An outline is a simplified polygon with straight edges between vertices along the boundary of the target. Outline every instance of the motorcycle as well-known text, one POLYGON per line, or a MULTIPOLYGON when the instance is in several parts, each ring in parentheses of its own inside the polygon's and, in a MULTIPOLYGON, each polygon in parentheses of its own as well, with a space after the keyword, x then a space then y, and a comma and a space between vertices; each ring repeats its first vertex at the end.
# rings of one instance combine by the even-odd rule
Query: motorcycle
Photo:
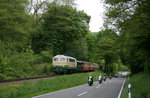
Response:
POLYGON ((106 76, 103 76, 103 80, 106 81, 106 76))
POLYGON ((100 85, 102 82, 102 77, 100 75, 98 79, 99 83, 100 85))
POLYGON ((117 76, 119 75, 115 74, 115 78, 119 77, 117 76))
POLYGON ((109 77, 111 81, 112 76, 110 75, 109 77))
POLYGON ((89 78, 88 81, 89 86, 92 86, 93 85, 93 81, 92 78, 89 78))

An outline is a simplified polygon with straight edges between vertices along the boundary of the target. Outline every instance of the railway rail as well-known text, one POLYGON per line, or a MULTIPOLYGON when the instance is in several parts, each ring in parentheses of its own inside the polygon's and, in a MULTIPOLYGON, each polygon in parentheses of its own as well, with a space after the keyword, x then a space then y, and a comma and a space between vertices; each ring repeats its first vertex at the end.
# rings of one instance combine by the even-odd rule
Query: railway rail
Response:
POLYGON ((4 80, 0 80, 0 83, 6 83, 18 81, 30 80, 35 79, 39 79, 44 78, 53 77, 57 75, 44 75, 42 76, 35 76, 22 78, 10 79, 4 80))
MULTIPOLYGON (((10 79, 4 80, 0 80, 0 84, 7 83, 15 82, 20 81, 30 80, 34 80, 39 79, 52 77, 60 75, 61 74, 57 74, 53 75, 48 75, 38 76, 34 76, 21 78, 10 79)), ((88 70, 87 72, 89 72, 88 70)))

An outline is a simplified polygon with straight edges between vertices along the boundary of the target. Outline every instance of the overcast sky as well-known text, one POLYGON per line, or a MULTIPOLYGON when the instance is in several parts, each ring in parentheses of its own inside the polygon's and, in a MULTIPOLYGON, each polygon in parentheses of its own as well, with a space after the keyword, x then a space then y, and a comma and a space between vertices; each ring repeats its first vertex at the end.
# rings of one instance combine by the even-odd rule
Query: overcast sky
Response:
POLYGON ((103 5, 100 1, 102 0, 77 0, 76 2, 78 6, 77 5, 77 9, 82 10, 84 10, 84 12, 91 16, 90 27, 89 29, 91 30, 89 31, 96 32, 100 31, 100 27, 102 27, 103 23, 103 19, 102 18, 104 10, 103 5))

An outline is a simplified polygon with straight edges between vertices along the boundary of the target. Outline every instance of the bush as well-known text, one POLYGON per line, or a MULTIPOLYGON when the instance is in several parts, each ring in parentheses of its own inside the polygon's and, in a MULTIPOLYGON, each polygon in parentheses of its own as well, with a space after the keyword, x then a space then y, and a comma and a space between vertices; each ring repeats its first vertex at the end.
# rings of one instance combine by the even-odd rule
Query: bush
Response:
POLYGON ((18 52, 13 49, 12 44, 6 45, 4 45, 1 41, 0 44, 1 45, 6 47, 0 47, 1 51, 0 49, 0 80, 16 78, 32 76, 39 75, 47 75, 52 73, 51 70, 52 65, 49 63, 52 63, 52 56, 53 58, 51 51, 43 51, 39 54, 34 54, 30 47, 29 47, 22 49, 22 52, 18 52))
POLYGON ((36 75, 34 72, 34 70, 32 66, 32 64, 33 64, 40 58, 36 55, 35 55, 31 52, 23 52, 19 53, 15 52, 17 53, 12 54, 14 55, 8 56, 9 54, 6 56, 2 56, 1 54, 0 59, 0 75, 1 73, 0 77, 1 81, 3 79, 9 79, 14 78, 25 77, 29 76, 36 75))
POLYGON ((41 63, 43 64, 39 64, 33 65, 34 72, 38 75, 48 75, 52 73, 53 73, 51 69, 52 69, 52 65, 47 63, 41 63))
POLYGON ((5 74, 6 74, 7 78, 16 78, 30 76, 34 74, 33 72, 33 68, 32 68, 31 64, 37 59, 36 56, 35 56, 31 53, 25 52, 21 52, 23 53, 17 53, 12 56, 11 55, 8 59, 7 57, 7 62, 6 66, 8 67, 5 68, 5 72, 2 73, 5 74))
POLYGON ((43 51, 40 53, 41 57, 41 62, 44 63, 52 63, 52 60, 53 56, 51 50, 47 51, 43 51))

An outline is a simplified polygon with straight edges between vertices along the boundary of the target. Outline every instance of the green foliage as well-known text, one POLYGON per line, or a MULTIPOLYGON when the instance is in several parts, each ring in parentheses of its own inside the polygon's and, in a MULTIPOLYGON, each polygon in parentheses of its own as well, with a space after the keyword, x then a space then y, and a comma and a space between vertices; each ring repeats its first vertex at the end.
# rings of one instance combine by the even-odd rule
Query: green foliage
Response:
POLYGON ((149 26, 150 20, 149 18, 150 14, 150 10, 148 6, 150 5, 150 1, 148 0, 138 0, 134 1, 128 0, 106 0, 106 4, 107 3, 111 5, 107 11, 106 16, 107 16, 106 21, 107 24, 114 24, 116 31, 119 31, 120 33, 120 37, 118 41, 120 44, 119 43, 120 49, 120 54, 122 62, 126 65, 128 65, 132 72, 133 73, 137 73, 144 70, 148 72, 150 72, 150 68, 149 64, 150 62, 149 58, 150 54, 150 49, 149 44, 150 40, 150 30, 149 26))
POLYGON ((44 56, 43 54, 42 56, 33 54, 32 52, 24 52, 20 53, 16 53, 12 55, 9 57, 2 57, 1 55, 0 62, 1 60, 0 65, 0 78, 1 80, 4 79, 17 78, 31 76, 40 75, 44 75, 52 73, 52 69, 51 71, 52 65, 50 64, 51 60, 50 61, 49 56, 47 53, 46 56, 44 56), (47 56, 48 56, 49 57, 46 57, 47 56))
POLYGON ((82 38, 87 34, 88 30, 87 26, 88 26, 89 21, 90 17, 85 14, 86 13, 80 11, 76 11, 76 9, 73 9, 73 8, 66 5, 57 5, 55 2, 48 4, 48 7, 46 11, 42 16, 43 22, 41 23, 41 27, 39 31, 34 34, 33 37, 32 41, 33 45, 32 47, 35 52, 40 52, 43 50, 52 49, 54 54, 55 55, 60 54, 64 54, 70 46, 70 44, 76 40, 78 40, 82 38))
POLYGON ((63 5, 72 6, 72 7, 76 5, 75 1, 77 0, 53 0, 53 2, 57 3, 59 5, 63 5))
POLYGON ((37 75, 46 75, 53 74, 52 69, 52 64, 46 63, 43 63, 39 64, 32 65, 33 67, 33 72, 37 75))
POLYGON ((6 0, 0 0, 0 79, 6 79, 24 77, 36 75, 53 74, 51 71, 52 63, 52 59, 54 55, 61 54, 65 54, 76 58, 82 60, 88 60, 88 48, 86 38, 86 34, 88 34, 88 26, 90 18, 87 14, 82 11, 78 11, 74 8, 70 6, 75 5, 74 0, 59 0, 55 0, 55 2, 49 3, 48 2, 47 7, 40 17, 32 16, 26 13, 25 13, 28 6, 28 0, 12 0, 14 1, 6 0))
POLYGON ((150 84, 149 86, 150 81, 150 78, 148 73, 144 73, 143 72, 136 74, 129 78, 131 79, 127 80, 124 91, 121 97, 122 98, 127 98, 128 96, 128 85, 130 82, 131 86, 131 91, 132 95, 131 93, 132 96, 130 97, 135 98, 149 98, 150 96, 150 92, 149 94, 150 90, 150 84))
MULTIPOLYGON (((96 72, 84 73, 80 73, 76 74, 68 75, 57 76, 49 79, 45 79, 37 80, 31 83, 31 81, 29 82, 27 82, 16 84, 5 85, 5 86, 0 85, 1 86, 0 91, 0 98, 17 98, 15 97, 23 98, 21 97, 29 98, 34 96, 39 95, 46 93, 48 93, 56 91, 63 89, 70 88, 72 87, 81 85, 87 83, 88 77, 90 73, 95 77, 99 75, 99 71, 96 72)), ((96 78, 94 78, 94 81, 96 81, 96 78)))
MULTIPOLYGON (((52 63, 52 59, 54 55, 62 54, 74 57, 78 60, 82 60, 91 62, 99 64, 101 69, 105 69, 106 72, 116 72, 120 67, 122 63, 119 62, 120 58, 124 63, 122 64, 130 64, 134 62, 128 60, 130 55, 131 51, 127 53, 128 55, 124 54, 129 50, 125 48, 119 48, 125 43, 123 43, 118 46, 118 35, 112 30, 107 28, 97 33, 93 33, 89 31, 89 27, 90 17, 83 11, 79 11, 74 8, 75 0, 54 0, 54 2, 48 3, 44 3, 46 4, 44 12, 39 14, 35 10, 36 16, 35 14, 31 15, 26 13, 26 9, 28 6, 28 0, 12 0, 14 1, 6 0, 0 0, 0 79, 4 79, 29 76, 36 75, 53 74, 51 71, 52 63), (126 58, 123 60, 124 56, 126 58)), ((112 10, 112 12, 106 14, 110 17, 116 15, 117 11, 119 11, 121 6, 116 10, 112 10)), ((138 56, 136 53, 138 50, 135 53, 137 58, 141 55, 141 52, 138 52, 138 56)), ((137 62, 137 66, 144 59, 138 58, 140 62, 137 62)), ((111 2, 117 3, 120 1, 118 0, 115 2, 114 0, 111 2)), ((148 15, 144 13, 143 17, 147 17, 148 15)), ((130 22, 124 21, 128 25, 130 25, 130 22)), ((133 44, 136 43, 136 40, 131 43, 133 44)), ((111 4, 109 0, 106 1, 111 4)), ((141 26, 140 24, 135 27, 141 26)), ((136 35, 131 37, 137 37, 136 35)), ((145 67, 149 69, 149 66, 145 67)), ((117 14, 120 16, 122 14, 117 14)), ((143 50, 139 50, 143 52, 144 54, 143 50)), ((148 61, 148 59, 145 60, 148 61)))
POLYGON ((83 39, 76 40, 70 44, 65 53, 63 54, 66 55, 74 57, 79 60, 86 60, 87 61, 88 54, 88 50, 87 43, 85 39, 86 38, 81 38, 83 39))
POLYGON ((9 57, 6 56, 1 58, 1 64, 0 71, 1 69, 0 73, 4 75, 5 76, 1 79, 6 79, 14 77, 16 78, 19 77, 23 77, 31 75, 33 75, 32 70, 33 70, 31 65, 36 58, 32 56, 34 55, 31 53, 25 52, 27 53, 18 53, 14 54, 9 57))
POLYGON ((0 2, 0 40, 4 43, 6 44, 11 42, 14 48, 18 51, 22 51, 22 48, 24 48, 27 40, 28 40, 28 36, 30 33, 31 27, 30 29, 31 23, 30 24, 31 17, 25 13, 25 8, 27 5, 28 0, 12 0, 14 1, 6 0, 0 0, 1 4, 0 2))
POLYGON ((52 57, 53 59, 52 51, 50 50, 48 51, 41 51, 40 55, 41 55, 42 60, 39 60, 44 63, 44 62, 47 63, 52 63, 52 57))
POLYGON ((52 54, 51 56, 50 52, 44 51, 40 54, 42 55, 37 55, 33 53, 33 52, 30 48, 30 47, 27 48, 22 51, 24 52, 19 52, 10 50, 10 48, 5 46, 5 48, 1 47, 0 56, 0 80, 4 79, 17 78, 30 76, 39 75, 50 74, 51 72, 51 67, 52 65, 50 64, 52 60, 52 54), (42 63, 44 64, 41 64, 42 63))
POLYGON ((95 34, 91 32, 90 31, 87 35, 87 40, 86 38, 88 50, 88 61, 93 62, 97 62, 98 60, 96 56, 96 34, 95 34))
POLYGON ((114 72, 118 69, 113 67, 115 67, 114 64, 114 63, 118 61, 117 49, 115 45, 115 42, 118 36, 116 35, 118 34, 114 34, 116 33, 108 29, 105 30, 100 32, 99 32, 97 36, 98 37, 97 48, 97 54, 100 59, 104 59, 104 64, 105 68, 104 71, 106 72, 110 72, 112 73, 114 72), (116 69, 116 70, 112 70, 115 69, 116 69))

